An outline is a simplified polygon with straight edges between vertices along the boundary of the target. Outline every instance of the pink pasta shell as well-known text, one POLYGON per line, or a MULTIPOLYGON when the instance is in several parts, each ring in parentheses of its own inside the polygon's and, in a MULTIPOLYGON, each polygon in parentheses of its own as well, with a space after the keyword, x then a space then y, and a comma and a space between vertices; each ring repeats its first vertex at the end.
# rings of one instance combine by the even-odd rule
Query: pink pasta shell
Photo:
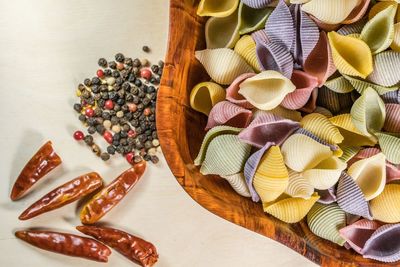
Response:
POLYGON ((240 84, 247 79, 252 77, 255 76, 255 73, 246 73, 237 77, 233 82, 226 90, 226 100, 244 108, 248 109, 252 109, 253 107, 242 95, 238 93, 240 84))
POLYGON ((227 101, 223 101, 216 104, 211 110, 209 115, 207 124, 205 129, 208 130, 216 126, 221 125, 225 125, 239 128, 243 128, 248 126, 250 122, 252 115, 251 111, 243 108, 227 101))

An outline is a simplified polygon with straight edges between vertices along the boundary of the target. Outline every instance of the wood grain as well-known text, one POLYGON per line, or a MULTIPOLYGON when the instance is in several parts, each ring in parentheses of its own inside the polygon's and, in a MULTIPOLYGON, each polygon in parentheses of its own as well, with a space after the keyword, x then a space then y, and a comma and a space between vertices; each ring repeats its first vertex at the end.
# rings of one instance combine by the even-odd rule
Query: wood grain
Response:
POLYGON ((199 173, 199 168, 193 165, 193 160, 198 152, 203 138, 205 134, 206 116, 191 109, 189 103, 189 96, 191 88, 196 84, 209 79, 204 69, 194 57, 194 50, 205 49, 204 30, 205 18, 197 17, 196 12, 196 5, 190 0, 170 0, 170 21, 169 44, 161 86, 158 96, 157 112, 157 125, 159 137, 163 152, 170 168, 178 181, 189 195, 198 203, 213 213, 229 221, 282 243, 316 263, 322 266, 340 266, 344 267, 355 266, 396 266, 396 264, 382 264, 375 261, 366 259, 352 251, 344 248, 322 239, 311 233, 305 221, 290 225, 282 222, 264 213, 261 205, 254 202, 235 193, 226 181, 217 176, 204 176, 199 173))

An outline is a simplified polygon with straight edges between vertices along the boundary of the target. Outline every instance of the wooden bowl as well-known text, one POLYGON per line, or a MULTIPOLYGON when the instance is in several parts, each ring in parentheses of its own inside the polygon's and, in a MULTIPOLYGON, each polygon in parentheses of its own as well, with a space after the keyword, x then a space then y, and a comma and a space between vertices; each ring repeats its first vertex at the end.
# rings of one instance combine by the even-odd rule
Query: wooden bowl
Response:
POLYGON ((235 192, 225 180, 217 176, 203 176, 192 162, 198 152, 205 133, 204 129, 207 120, 206 116, 195 111, 190 108, 189 99, 190 91, 195 84, 210 79, 204 69, 194 56, 194 51, 205 48, 204 26, 206 19, 196 15, 197 4, 192 0, 170 0, 170 22, 169 43, 161 86, 158 94, 157 115, 157 123, 158 133, 162 149, 169 166, 179 183, 194 200, 213 213, 229 221, 282 243, 316 263, 323 266, 399 266, 395 264, 383 264, 376 261, 365 259, 351 250, 346 249, 316 236, 310 231, 305 221, 295 224, 286 224, 264 213, 261 205, 239 195, 235 192))

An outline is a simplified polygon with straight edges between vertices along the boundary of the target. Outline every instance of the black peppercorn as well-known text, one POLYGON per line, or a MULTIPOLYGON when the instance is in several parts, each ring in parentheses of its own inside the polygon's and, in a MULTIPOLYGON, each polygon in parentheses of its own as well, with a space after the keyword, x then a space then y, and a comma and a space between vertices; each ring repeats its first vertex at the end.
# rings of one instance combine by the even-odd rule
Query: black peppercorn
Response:
POLYGON ((101 84, 101 80, 97 77, 93 77, 91 81, 91 82, 93 85, 97 85, 101 84))
POLYGON ((133 96, 133 98, 132 102, 135 104, 139 104, 140 102, 140 98, 137 96, 133 96))
POLYGON ((157 73, 159 70, 159 66, 157 65, 153 65, 152 64, 151 69, 154 73, 157 73))
POLYGON ((137 106, 137 108, 140 112, 141 111, 145 108, 144 107, 143 103, 139 103, 137 106))
POLYGON ((101 92, 100 94, 102 99, 107 100, 109 99, 109 94, 106 92, 101 92))
POLYGON ((153 131, 152 134, 153 139, 157 139, 158 138, 157 131, 153 131))
POLYGON ((89 117, 91 118, 87 118, 87 122, 89 126, 95 126, 96 122, 95 118, 89 117))
POLYGON ((156 156, 151 156, 151 161, 152 163, 157 164, 159 162, 159 158, 156 156))
MULTIPOLYGON (((152 145, 151 141, 146 141, 144 144, 145 149, 147 150, 151 148, 152 146, 152 145)), ((147 137, 146 138, 147 140, 147 137)))
POLYGON ((131 129, 129 125, 128 124, 124 124, 122 128, 124 132, 127 132, 131 129))
POLYGON ((102 154, 101 152, 100 158, 104 161, 106 161, 110 159, 110 155, 108 153, 104 152, 102 154))
POLYGON ((132 58, 125 58, 124 61, 125 64, 129 66, 132 66, 133 62, 132 58))
POLYGON ((135 86, 133 87, 132 87, 130 91, 132 93, 130 94, 137 95, 139 92, 139 88, 135 86))
POLYGON ((81 93, 82 98, 87 99, 91 96, 90 92, 87 90, 82 91, 82 95, 81 93))
POLYGON ((105 69, 104 71, 104 75, 107 76, 111 76, 112 74, 112 70, 110 69, 105 69))
POLYGON ((88 145, 90 146, 93 145, 93 137, 90 135, 86 135, 84 138, 84 142, 88 145))
POLYGON ((151 156, 147 154, 145 155, 144 155, 143 159, 146 161, 150 161, 151 160, 151 156))
POLYGON ((128 82, 133 83, 134 83, 136 79, 135 75, 131 73, 132 74, 129 74, 128 78, 128 82))
POLYGON ((81 83, 78 85, 78 90, 81 91, 85 90, 85 86, 81 83))
POLYGON ((112 77, 117 78, 120 76, 120 75, 119 71, 115 70, 112 72, 112 77))
POLYGON ((94 134, 96 131, 96 127, 94 126, 90 126, 87 130, 89 134, 94 134))
MULTIPOLYGON (((101 99, 101 95, 99 94, 94 94, 93 96, 94 100, 98 101, 99 100, 101 99)), ((102 107, 100 104, 97 106, 101 106, 102 107)))
POLYGON ((87 118, 86 117, 84 114, 80 114, 79 116, 79 120, 82 122, 85 122, 87 118))
POLYGON ((88 78, 87 77, 84 81, 84 84, 89 87, 91 84, 91 80, 88 78))
POLYGON ((150 99, 152 100, 156 100, 157 94, 156 93, 152 93, 151 95, 150 93, 150 99))
POLYGON ((106 120, 110 120, 111 116, 109 112, 103 111, 102 114, 102 118, 106 120))
POLYGON ((115 56, 115 60, 118 62, 124 62, 125 57, 124 56, 122 53, 117 53, 115 56))
POLYGON ((149 86, 148 85, 147 90, 146 92, 150 94, 151 93, 155 92, 156 90, 154 86, 149 86))
POLYGON ((162 68, 164 67, 164 63, 161 59, 158 63, 159 67, 162 68))
POLYGON ((120 137, 120 133, 115 133, 113 136, 113 140, 115 140, 119 141, 121 136, 120 137))
POLYGON ((127 138, 128 134, 127 135, 127 131, 122 130, 120 133, 121 138, 127 138))
POLYGON ((127 82, 123 83, 121 88, 126 91, 129 91, 131 87, 129 83, 130 82, 127 82))
POLYGON ((143 45, 142 50, 147 53, 150 52, 150 48, 148 46, 144 46, 143 45))
POLYGON ((110 120, 112 124, 112 125, 116 125, 119 124, 119 118, 115 116, 112 116, 110 120))
POLYGON ((129 94, 127 94, 125 99, 126 99, 127 102, 131 102, 133 100, 133 96, 130 92, 129 94))
POLYGON ((104 58, 100 58, 98 61, 98 65, 103 68, 106 68, 107 66, 107 60, 104 58))
POLYGON ((161 68, 157 73, 157 74, 161 76, 163 71, 161 68))
POLYGON ((126 138, 121 138, 120 140, 120 144, 124 146, 126 146, 128 143, 126 138))
POLYGON ((82 105, 78 103, 75 103, 73 107, 75 111, 78 111, 76 112, 80 113, 82 109, 82 105))
POLYGON ((148 97, 146 97, 142 100, 142 104, 145 106, 149 105, 151 101, 148 97))
POLYGON ((136 119, 134 119, 130 121, 130 123, 133 127, 137 127, 139 125, 139 121, 136 119))
POLYGON ((107 147, 107 152, 112 155, 116 154, 115 153, 115 149, 114 146, 111 145, 107 147))
POLYGON ((121 154, 122 154, 126 151, 124 151, 124 147, 120 145, 116 147, 116 151, 121 154))
POLYGON ((122 85, 124 81, 125 80, 121 77, 116 77, 115 83, 117 84, 115 85, 122 85))
POLYGON ((117 104, 115 104, 113 110, 116 111, 116 112, 121 110, 121 107, 118 103, 119 98, 117 101, 117 104))
POLYGON ((95 101, 93 98, 90 97, 86 99, 87 104, 92 105, 94 105, 95 101))
POLYGON ((111 112, 109 112, 111 116, 115 116, 116 115, 116 111, 112 110, 109 111, 111 112))
POLYGON ((116 62, 114 61, 112 61, 108 63, 109 67, 112 69, 116 69, 116 62))
POLYGON ((121 110, 125 113, 129 111, 129 107, 125 104, 121 106, 121 110))
POLYGON ((136 79, 135 81, 135 85, 138 87, 139 87, 143 84, 142 83, 140 79, 136 79))
POLYGON ((138 97, 140 98, 144 98, 146 96, 145 92, 141 91, 139 91, 138 97))
POLYGON ((112 145, 117 147, 119 145, 119 141, 117 140, 113 140, 112 143, 112 145))
POLYGON ((108 94, 109 99, 114 100, 116 100, 118 96, 116 92, 114 91, 109 91, 108 94))
POLYGON ((103 135, 105 131, 105 127, 102 125, 100 124, 96 126, 96 131, 101 135, 103 135))
POLYGON ((157 79, 155 77, 151 77, 149 81, 151 82, 149 83, 156 84, 157 83, 157 79))
POLYGON ((141 65, 141 63, 139 59, 137 58, 136 57, 133 61, 133 66, 136 67, 140 67, 141 65))

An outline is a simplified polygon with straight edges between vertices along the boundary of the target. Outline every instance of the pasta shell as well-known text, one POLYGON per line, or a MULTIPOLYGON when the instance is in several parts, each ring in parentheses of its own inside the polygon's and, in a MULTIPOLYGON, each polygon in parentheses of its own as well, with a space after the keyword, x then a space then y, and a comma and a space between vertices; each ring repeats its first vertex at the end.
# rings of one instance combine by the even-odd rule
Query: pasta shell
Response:
POLYGON ((326 82, 324 85, 325 86, 329 89, 337 93, 348 93, 354 90, 354 88, 352 85, 345 77, 341 76, 336 78, 335 78, 326 82))
POLYGON ((293 4, 303 4, 308 2, 311 0, 290 0, 290 3, 293 4))
POLYGON ((202 16, 223 17, 229 16, 230 15, 235 12, 238 6, 240 0, 213 1, 215 0, 201 0, 198 7, 197 11, 197 15, 202 16))
POLYGON ((364 18, 352 24, 348 24, 341 27, 337 32, 338 33, 345 36, 347 35, 356 34, 360 34, 365 25, 368 21, 368 19, 366 18, 364 18))
POLYGON ((222 101, 215 105, 212 109, 209 115, 207 124, 205 130, 208 130, 216 126, 221 125, 226 125, 239 128, 244 128, 248 126, 250 122, 252 116, 252 112, 248 110, 227 101, 222 101))
POLYGON ((400 95, 398 90, 396 91, 391 91, 382 95, 381 97, 384 102, 387 103, 391 103, 400 104, 400 95))
POLYGON ((390 47, 391 47, 391 49, 397 52, 400 52, 400 23, 396 23, 394 26, 394 32, 393 41, 390 47))
POLYGON ((384 103, 376 91, 369 87, 364 92, 354 103, 351 112, 352 121, 358 130, 362 133, 367 136, 381 130, 384 124, 385 119, 386 115, 385 107, 384 103))
POLYGON ((257 72, 260 72, 261 70, 260 66, 258 62, 256 51, 256 44, 250 35, 243 35, 236 44, 234 50, 237 53, 244 59, 245 59, 248 64, 257 72))
POLYGON ((387 87, 393 86, 398 84, 400 80, 400 72, 397 71, 397 68, 393 68, 393 66, 400 66, 400 52, 390 51, 385 51, 375 55, 373 60, 374 62, 373 70, 372 74, 368 78, 368 80, 376 84, 387 87))
POLYGON ((251 197, 251 195, 247 186, 243 173, 238 173, 236 174, 235 174, 227 176, 221 176, 226 180, 227 180, 234 190, 240 195, 246 197, 251 197))
POLYGON ((332 55, 334 63, 337 69, 343 74, 365 78, 372 73, 373 69, 372 54, 370 49, 368 45, 363 41, 359 39, 352 37, 347 36, 343 36, 335 32, 329 32, 328 35, 329 40, 332 50, 332 55))
POLYGON ((253 108, 253 104, 252 106, 242 95, 238 93, 240 84, 247 79, 252 77, 256 75, 253 73, 246 73, 237 77, 232 83, 226 90, 226 99, 231 102, 239 106, 249 109, 253 108))
POLYGON ((341 246, 344 246, 345 240, 339 235, 339 229, 346 226, 346 216, 344 211, 340 209, 338 205, 334 203, 327 205, 316 203, 311 209, 307 216, 307 222, 310 229, 314 234, 320 237, 333 242, 341 246))
POLYGON ((353 122, 350 114, 343 114, 330 118, 330 120, 334 125, 338 127, 340 132, 344 138, 342 145, 345 146, 374 146, 377 142, 376 138, 372 136, 369 137, 360 132, 355 126, 353 122))
POLYGON ((275 0, 242 0, 243 3, 248 6, 253 8, 258 9, 264 8, 270 5, 275 0))
POLYGON ((339 129, 331 122, 330 122, 328 118, 323 115, 315 113, 311 113, 313 114, 306 115, 300 122, 303 128, 311 132, 320 138, 331 144, 338 144, 342 142, 344 138, 340 133, 339 129))
POLYGON ((368 44, 373 54, 379 53, 387 49, 391 44, 393 40, 394 36, 394 18, 397 10, 394 6, 390 6, 380 12, 367 23, 361 33, 361 39, 368 44))
POLYGON ((241 35, 245 34, 264 28, 265 24, 266 21, 274 9, 269 7, 258 9, 254 9, 246 5, 242 1, 239 6, 239 24, 240 22, 239 33, 241 35))
POLYGON ((380 195, 375 198, 370 202, 370 206, 373 217, 377 220, 387 223, 396 223, 400 222, 400 184, 388 184, 380 195))
POLYGON ((300 109, 299 110, 305 113, 313 113, 317 106, 317 101, 318 95, 319 93, 318 88, 314 88, 314 89, 311 93, 310 97, 307 103, 300 109))
POLYGON ((229 48, 233 48, 236 43, 240 38, 239 29, 238 12, 237 10, 230 15, 226 17, 212 17, 208 19, 205 25, 205 37, 208 50, 209 49, 222 48, 226 47, 229 48))
POLYGON ((351 13, 355 9, 359 3, 359 0, 312 0, 302 6, 302 10, 314 16, 320 20, 328 24, 339 24, 343 22, 351 13))
POLYGON ((371 20, 378 14, 389 7, 393 7, 393 8, 397 9, 397 4, 395 1, 391 0, 389 1, 382 1, 377 3, 372 6, 369 12, 368 16, 368 20, 371 20))
POLYGON ((356 162, 362 159, 370 158, 371 157, 376 155, 380 153, 382 151, 378 148, 374 147, 369 147, 371 148, 364 148, 359 151, 348 163, 348 166, 350 166, 356 162))
POLYGON ((305 135, 301 134, 293 134, 286 140, 282 146, 282 153, 284 157, 286 165, 294 171, 301 172, 307 169, 310 169, 316 166, 322 161, 332 156, 332 152, 329 147, 323 145, 309 137, 305 135))
POLYGON ((342 209, 346 212, 354 215, 358 215, 368 219, 372 220, 372 218, 367 200, 365 198, 363 193, 361 189, 357 184, 352 177, 347 174, 348 173, 343 172, 339 180, 337 190, 337 202, 341 209, 342 209))
POLYGON ((386 160, 385 156, 381 153, 373 156, 356 162, 350 166, 348 170, 348 174, 352 177, 360 188, 364 195, 366 200, 370 200, 375 198, 384 190, 386 182, 386 160))
POLYGON ((400 132, 400 104, 385 104, 386 114, 386 118, 385 123, 383 129, 389 132, 396 132, 396 133, 400 132))
POLYGON ((323 107, 317 106, 315 110, 314 109, 314 113, 317 113, 323 115, 328 118, 334 117, 333 116, 333 114, 327 109, 323 107))
POLYGON ((272 13, 267 21, 265 26, 265 30, 267 34, 269 39, 272 43, 277 44, 284 47, 289 51, 291 50, 293 41, 295 37, 295 32, 293 19, 289 8, 284 1, 279 1, 277 6, 272 13))
POLYGON ((333 61, 332 55, 332 51, 330 47, 326 33, 322 31, 320 34, 319 40, 314 48, 303 65, 304 71, 317 78, 319 82, 319 86, 325 83, 328 78, 336 71, 336 68, 333 61))
MULTIPOLYGON (((300 128, 294 133, 298 134, 302 134, 307 136, 321 144, 329 147, 332 151, 336 152, 337 151, 341 149, 336 145, 331 144, 323 140, 309 131, 303 128, 300 128)), ((339 156, 341 156, 340 154, 339 156)), ((336 157, 336 154, 335 155, 336 157)))
POLYGON ((253 181, 253 185, 257 193, 260 197, 263 203, 273 201, 279 197, 285 190, 288 185, 289 175, 286 167, 279 147, 277 146, 271 146, 269 150, 265 153, 260 162, 254 176, 253 181))
POLYGON ((292 74, 294 66, 293 58, 290 52, 287 48, 276 43, 274 43, 269 40, 266 41, 262 38, 269 38, 267 37, 263 37, 264 34, 266 34, 264 30, 260 30, 252 34, 253 39, 256 41, 256 51, 258 62, 262 70, 274 70, 282 73, 285 77, 290 78, 292 74))
POLYGON ((326 190, 320 190, 316 189, 315 192, 317 192, 320 196, 320 200, 319 198, 318 203, 325 204, 325 205, 335 203, 337 199, 336 196, 336 192, 335 187, 332 187, 326 190))
POLYGON ((299 123, 280 117, 271 113, 266 112, 256 116, 249 126, 245 129, 239 134, 239 138, 244 142, 256 147, 260 148, 264 146, 267 142, 271 142, 279 145, 286 140, 286 138, 299 128, 299 123))
POLYGON ((307 170, 302 173, 303 177, 308 180, 313 187, 320 190, 326 190, 330 188, 335 185, 338 181, 342 171, 346 169, 347 164, 342 161, 336 157, 331 157, 322 161, 316 166, 312 169, 307 170))
POLYGON ((307 214, 319 198, 318 194, 314 193, 309 199, 297 198, 285 198, 281 200, 271 203, 263 203, 264 212, 265 212, 275 217, 284 222, 289 223, 296 223, 302 220, 307 214))
POLYGON ((248 187, 253 201, 256 202, 260 201, 260 197, 254 188, 253 184, 253 180, 257 169, 262 158, 266 151, 268 151, 273 144, 274 143, 267 143, 266 145, 256 152, 249 157, 245 165, 244 172, 244 174, 246 181, 248 187))
POLYGON ((374 259, 379 261, 386 262, 395 262, 400 260, 400 244, 399 240, 400 236, 400 224, 393 225, 385 225, 378 228, 366 242, 364 247, 361 252, 364 258, 374 259))
POLYGON ((294 22, 295 37, 294 35, 291 51, 293 55, 295 60, 299 65, 303 66, 310 54, 317 44, 320 36, 320 33, 318 27, 315 23, 306 13, 301 10, 300 5, 291 5, 290 8, 294 22))
POLYGON ((308 199, 311 197, 314 192, 314 189, 312 185, 299 173, 289 169, 288 171, 289 175, 289 179, 287 189, 286 187, 285 193, 290 196, 293 197, 308 199))
POLYGON ((382 151, 386 157, 388 161, 394 164, 400 164, 400 139, 397 137, 382 133, 377 133, 376 135, 378 139, 378 141, 382 151))
POLYGON ((317 103, 318 105, 326 108, 330 111, 335 114, 342 112, 348 109, 352 106, 353 102, 351 98, 351 94, 349 93, 344 94, 340 93, 340 94, 333 91, 324 86, 320 88, 319 87, 317 103))
POLYGON ((346 24, 352 24, 360 20, 366 13, 368 9, 369 5, 371 1, 369 0, 361 0, 356 8, 354 8, 347 18, 341 23, 346 24))
POLYGON ((345 75, 344 76, 349 83, 356 89, 358 93, 363 94, 365 90, 369 87, 370 87, 378 92, 379 95, 382 95, 387 93, 388 92, 394 91, 398 89, 397 87, 385 87, 371 83, 367 82, 368 81, 359 80, 349 76, 345 75))
POLYGON ((211 82, 203 82, 196 85, 192 90, 190 96, 190 104, 193 109, 204 114, 208 116, 213 106, 220 102, 224 100, 226 92, 221 86, 215 83, 211 82))
POLYGON ((346 241, 357 253, 361 253, 361 252, 367 241, 372 235, 381 225, 379 222, 363 219, 358 221, 339 230, 340 234, 346 241))
POLYGON ((296 90, 286 95, 282 102, 281 101, 281 106, 285 107, 285 108, 294 110, 299 109, 306 105, 314 89, 318 84, 318 80, 314 77, 302 71, 294 70, 292 76, 291 80, 294 84, 296 86, 296 90))
POLYGON ((236 77, 244 73, 249 73, 253 72, 252 68, 248 65, 242 57, 232 50, 227 48, 221 48, 217 49, 208 49, 200 51, 196 51, 195 54, 196 58, 200 61, 211 78, 217 83, 226 85, 232 83, 236 77))
MULTIPOLYGON (((302 117, 301 118, 301 113, 297 111, 289 110, 280 106, 277 107, 269 111, 268 112, 272 113, 278 116, 294 121, 300 121, 302 117)), ((260 112, 264 112, 266 111, 262 111, 260 112)))
POLYGON ((341 24, 328 24, 320 20, 314 16, 310 14, 309 13, 310 18, 317 24, 318 28, 326 32, 335 31, 339 28, 340 28, 341 24))
POLYGON ((347 147, 343 148, 343 155, 339 158, 343 161, 347 163, 348 162, 362 149, 360 147, 356 147, 350 146, 351 147, 347 147))
POLYGON ((243 129, 227 126, 216 126, 207 132, 204 138, 199 152, 198 155, 194 161, 194 163, 197 167, 203 163, 205 156, 205 154, 211 141, 216 137, 220 135, 231 134, 237 134, 243 129))
POLYGON ((240 84, 240 88, 239 93, 245 97, 251 104, 259 109, 265 110, 269 110, 273 109, 279 105, 287 94, 293 92, 296 88, 294 84, 288 79, 281 74, 275 71, 265 71, 253 77, 246 80, 240 84))
POLYGON ((212 174, 228 176, 242 171, 246 162, 246 161, 250 154, 251 147, 248 145, 240 141, 236 135, 228 135, 220 135, 212 139, 208 146, 203 163, 200 169, 200 173, 204 175, 212 174))

